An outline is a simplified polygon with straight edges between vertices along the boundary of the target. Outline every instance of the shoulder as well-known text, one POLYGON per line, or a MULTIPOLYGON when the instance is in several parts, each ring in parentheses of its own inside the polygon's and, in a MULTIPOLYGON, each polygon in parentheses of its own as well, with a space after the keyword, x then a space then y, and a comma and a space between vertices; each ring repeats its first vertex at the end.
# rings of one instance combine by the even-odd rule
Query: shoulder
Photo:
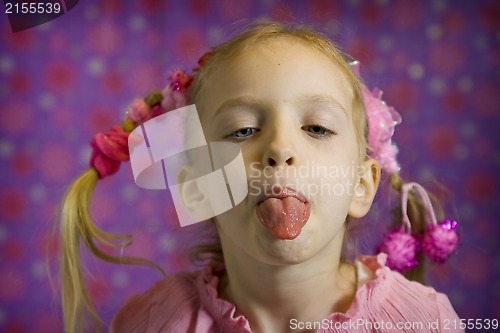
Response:
MULTIPOLYGON (((422 325, 423 331, 438 332, 444 331, 445 324, 459 319, 448 298, 445 294, 438 292, 432 287, 426 286, 414 281, 410 281, 399 273, 391 270, 384 265, 385 261, 385 255, 380 255, 376 257, 369 257, 361 258, 360 261, 374 275, 363 285, 364 299, 369 301, 370 312, 376 311, 378 317, 382 320, 390 321, 394 323, 406 323, 418 325, 422 325), (429 323, 436 323, 436 329, 429 327, 429 323)), ((449 332, 464 332, 461 330, 445 330, 449 332)), ((415 330, 408 330, 409 333, 415 330)))
POLYGON ((140 332, 170 332, 172 329, 176 331, 188 331, 189 327, 196 324, 199 315, 200 303, 200 297, 196 284, 203 272, 183 272, 169 276, 158 282, 142 295, 137 295, 130 298, 117 313, 112 321, 110 331, 116 333, 125 332, 129 333, 140 332))

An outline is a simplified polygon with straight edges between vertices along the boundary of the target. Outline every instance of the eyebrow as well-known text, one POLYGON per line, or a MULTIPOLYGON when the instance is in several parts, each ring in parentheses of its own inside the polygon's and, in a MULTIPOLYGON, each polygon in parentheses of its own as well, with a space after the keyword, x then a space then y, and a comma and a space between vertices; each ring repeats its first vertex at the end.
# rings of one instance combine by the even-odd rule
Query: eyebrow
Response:
POLYGON ((334 97, 330 95, 323 95, 316 94, 314 95, 303 95, 301 96, 296 100, 300 103, 309 104, 307 103, 326 104, 330 104, 335 106, 342 111, 343 114, 348 117, 348 114, 346 108, 334 97))
MULTIPOLYGON (((345 108, 337 99, 330 95, 318 94, 308 95, 310 94, 306 94, 300 96, 294 100, 295 103, 304 104, 314 103, 319 104, 330 104, 335 106, 347 117, 349 116, 345 108)), ((212 119, 215 119, 219 113, 231 108, 243 106, 254 106, 261 107, 262 103, 257 97, 249 95, 245 95, 227 100, 221 105, 217 109, 213 115, 212 119)))
POLYGON ((228 109, 241 106, 261 106, 262 104, 259 100, 259 99, 253 96, 247 95, 243 95, 245 96, 242 96, 227 100, 221 105, 219 106, 213 115, 212 119, 216 118, 217 115, 222 112, 228 109))

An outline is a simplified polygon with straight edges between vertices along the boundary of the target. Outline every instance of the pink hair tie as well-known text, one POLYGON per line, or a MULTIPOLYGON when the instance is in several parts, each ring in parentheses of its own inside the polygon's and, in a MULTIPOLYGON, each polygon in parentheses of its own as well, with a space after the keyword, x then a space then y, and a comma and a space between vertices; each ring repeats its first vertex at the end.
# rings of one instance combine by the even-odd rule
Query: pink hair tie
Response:
POLYGON ((91 146, 93 149, 90 159, 90 166, 95 168, 99 175, 99 179, 116 173, 119 169, 121 162, 129 160, 128 139, 129 133, 125 132, 120 126, 113 126, 111 130, 104 134, 102 132, 95 135, 91 142, 91 146))

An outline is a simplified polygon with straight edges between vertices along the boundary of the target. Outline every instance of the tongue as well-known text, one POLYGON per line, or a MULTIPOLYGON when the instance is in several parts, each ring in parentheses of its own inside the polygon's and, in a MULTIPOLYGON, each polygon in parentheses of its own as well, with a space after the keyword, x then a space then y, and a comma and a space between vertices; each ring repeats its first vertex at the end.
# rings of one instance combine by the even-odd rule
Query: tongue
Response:
POLYGON ((277 198, 271 198, 267 199, 258 205, 256 210, 258 218, 264 227, 275 237, 282 240, 293 240, 300 234, 303 227, 309 218, 310 212, 310 204, 301 202, 301 201, 294 197, 286 197, 281 199, 277 198))

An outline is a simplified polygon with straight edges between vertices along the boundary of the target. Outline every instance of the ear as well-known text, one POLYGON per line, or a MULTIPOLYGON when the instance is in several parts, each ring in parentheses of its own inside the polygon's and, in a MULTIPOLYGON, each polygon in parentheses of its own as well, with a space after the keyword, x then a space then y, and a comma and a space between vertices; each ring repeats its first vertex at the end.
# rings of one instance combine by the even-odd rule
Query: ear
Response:
POLYGON ((181 167, 177 175, 177 183, 179 187, 179 194, 182 201, 183 205, 186 209, 191 215, 195 215, 197 210, 201 207, 206 207, 206 203, 207 197, 203 189, 201 189, 198 182, 194 181, 188 181, 196 178, 195 174, 195 170, 190 166, 185 166, 181 167))
POLYGON ((366 159, 359 168, 358 176, 359 178, 357 183, 354 188, 354 192, 349 209, 348 213, 350 217, 359 218, 365 216, 368 212, 372 204, 380 181, 381 173, 380 165, 374 159, 366 159))

